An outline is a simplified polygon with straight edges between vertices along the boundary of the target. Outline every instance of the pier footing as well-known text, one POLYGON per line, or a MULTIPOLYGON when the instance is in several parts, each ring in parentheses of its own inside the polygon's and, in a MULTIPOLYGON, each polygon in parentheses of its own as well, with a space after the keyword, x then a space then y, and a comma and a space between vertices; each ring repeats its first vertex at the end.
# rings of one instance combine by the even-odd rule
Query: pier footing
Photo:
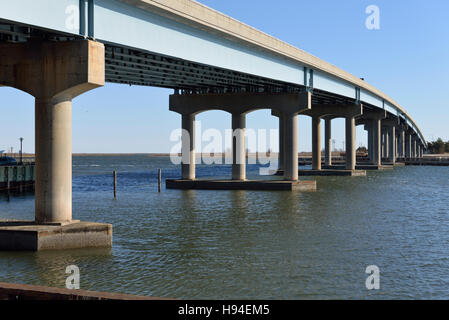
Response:
POLYGON ((0 221, 0 250, 5 251, 30 251, 53 250, 82 248, 95 247, 112 247, 112 225, 103 223, 85 222, 74 221, 73 223, 60 225, 56 224, 46 224, 48 225, 37 224, 33 221, 0 221))
MULTIPOLYGON (((391 165, 376 165, 366 164, 362 164, 360 165, 356 165, 356 170, 365 170, 363 171, 372 170, 388 170, 393 169, 393 166, 391 165)), ((339 170, 346 170, 344 166, 333 165, 331 166, 325 166, 321 167, 324 169, 339 170)))
POLYGON ((298 181, 276 180, 243 180, 245 181, 237 180, 166 180, 166 189, 191 189, 214 190, 258 190, 297 191, 316 191, 316 181, 298 181))
POLYGON ((311 169, 313 170, 299 170, 299 175, 302 176, 366 176, 366 171, 364 170, 349 170, 343 169, 339 170, 329 169, 315 170, 311 169))

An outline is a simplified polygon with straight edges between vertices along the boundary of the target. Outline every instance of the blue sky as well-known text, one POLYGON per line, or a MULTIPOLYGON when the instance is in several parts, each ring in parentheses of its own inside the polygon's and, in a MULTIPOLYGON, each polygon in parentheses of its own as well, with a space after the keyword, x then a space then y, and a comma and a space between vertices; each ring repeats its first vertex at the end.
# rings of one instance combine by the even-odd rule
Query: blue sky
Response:
MULTIPOLYGON (((200 2, 285 41, 360 77, 389 95, 403 106, 415 120, 428 141, 440 137, 449 141, 449 125, 448 100, 446 96, 449 92, 449 0, 420 1, 388 0, 349 0, 341 1, 327 0, 301 1, 297 0, 259 1, 223 0, 202 0, 200 2), (373 4, 380 8, 380 30, 368 30, 365 26, 365 7, 373 4)), ((180 116, 168 110, 168 96, 173 90, 133 86, 106 84, 104 88, 95 89, 73 100, 73 152, 169 152, 174 143, 169 142, 170 132, 180 126, 180 116)), ((7 149, 12 146, 17 150, 20 136, 24 137, 25 152, 34 152, 34 98, 15 89, 0 87, 1 128, 0 149, 7 149)), ((223 131, 231 125, 231 116, 218 110, 198 115, 203 129, 216 128, 223 131)), ((248 115, 247 128, 277 128, 277 120, 267 111, 258 111, 248 115)), ((299 121, 300 131, 300 151, 311 151, 310 117, 301 116, 299 121)), ((336 141, 336 147, 341 149, 344 138, 344 120, 334 120, 333 137, 336 141)), ((357 129, 357 145, 366 144, 366 135, 361 126, 357 129)))

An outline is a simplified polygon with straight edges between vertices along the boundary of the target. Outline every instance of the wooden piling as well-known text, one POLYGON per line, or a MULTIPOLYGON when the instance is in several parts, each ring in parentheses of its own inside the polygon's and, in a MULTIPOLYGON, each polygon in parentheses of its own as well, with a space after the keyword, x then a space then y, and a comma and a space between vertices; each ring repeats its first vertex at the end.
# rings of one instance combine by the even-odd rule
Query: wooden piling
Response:
POLYGON ((162 180, 161 175, 162 177, 161 173, 161 169, 158 169, 158 191, 160 194, 161 190, 161 186, 162 180))
POLYGON ((6 178, 6 187, 8 191, 10 188, 10 178, 9 171, 9 167, 6 167, 6 172, 5 170, 6 178))
POLYGON ((113 171, 113 178, 114 194, 114 199, 118 198, 117 197, 117 172, 115 171, 113 171))

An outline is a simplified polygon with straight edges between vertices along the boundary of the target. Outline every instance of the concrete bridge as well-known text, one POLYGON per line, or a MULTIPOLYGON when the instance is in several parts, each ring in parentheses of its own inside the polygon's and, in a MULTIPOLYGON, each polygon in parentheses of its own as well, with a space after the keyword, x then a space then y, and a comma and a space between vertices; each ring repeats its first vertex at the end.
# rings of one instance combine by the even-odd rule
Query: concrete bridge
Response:
MULTIPOLYGON (((35 96, 36 185, 34 225, 0 227, 0 248, 40 249, 80 246, 110 245, 112 237, 111 225, 83 223, 72 220, 71 165, 71 104, 73 98, 106 82, 172 88, 175 92, 170 97, 169 109, 182 115, 182 128, 189 134, 183 135, 182 179, 171 184, 175 187, 185 187, 186 180, 193 187, 202 187, 195 184, 194 120, 198 113, 214 109, 224 110, 232 114, 232 128, 244 133, 246 114, 259 109, 271 109, 273 115, 279 118, 280 136, 280 170, 284 175, 283 183, 298 184, 298 114, 312 117, 313 170, 321 172, 321 119, 325 119, 325 166, 332 167, 330 151, 332 118, 346 118, 346 171, 356 171, 355 144, 355 125, 363 125, 368 132, 369 161, 372 166, 382 166, 382 156, 393 165, 398 158, 420 158, 427 142, 415 122, 405 109, 387 95, 360 79, 314 56, 196 2, 188 0, 1 0, 0 25, 0 85, 16 88, 35 96), (33 230, 35 240, 26 240, 22 230, 33 230), (42 226, 58 229, 53 238, 45 240, 51 232, 42 226), (70 231, 70 241, 55 241, 70 231)), ((245 139, 242 133, 233 139, 232 181, 241 183, 224 186, 231 188, 245 188, 245 139)))

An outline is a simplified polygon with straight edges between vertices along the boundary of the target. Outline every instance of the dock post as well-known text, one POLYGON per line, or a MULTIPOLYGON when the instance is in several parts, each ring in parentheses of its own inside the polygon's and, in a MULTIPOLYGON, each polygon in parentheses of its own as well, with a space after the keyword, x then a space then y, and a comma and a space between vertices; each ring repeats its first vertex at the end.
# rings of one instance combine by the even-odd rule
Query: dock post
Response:
POLYGON ((158 169, 158 191, 160 194, 161 190, 161 180, 162 182, 161 175, 161 169, 158 169))
POLYGON ((6 184, 7 182, 6 187, 9 192, 10 186, 10 182, 9 171, 9 167, 5 167, 6 182, 6 184))
POLYGON ((7 197, 8 203, 10 200, 10 182, 9 167, 5 167, 6 169, 5 174, 6 172, 6 181, 7 197))
POLYGON ((117 197, 117 172, 115 171, 113 171, 113 179, 114 195, 114 199, 118 198, 117 197))

